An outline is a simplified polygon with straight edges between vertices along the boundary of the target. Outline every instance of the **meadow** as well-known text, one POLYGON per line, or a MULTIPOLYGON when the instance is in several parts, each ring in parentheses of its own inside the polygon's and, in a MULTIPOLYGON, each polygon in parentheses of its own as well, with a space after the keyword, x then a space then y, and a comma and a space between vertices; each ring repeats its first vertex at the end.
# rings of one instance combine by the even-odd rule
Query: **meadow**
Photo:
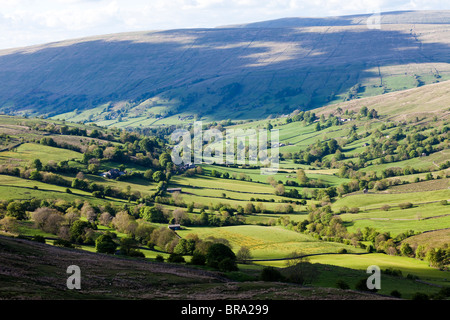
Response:
POLYGON ((36 159, 40 159, 44 163, 51 161, 59 162, 60 161, 65 161, 75 159, 81 159, 82 155, 83 154, 75 151, 58 148, 42 145, 31 143, 24 143, 19 146, 12 151, 6 151, 0 152, 0 164, 18 164, 18 162, 23 162, 27 165, 30 165, 32 161, 36 159))
POLYGON ((267 260, 288 258, 294 252, 305 254, 322 253, 337 253, 344 248, 350 252, 365 252, 359 248, 355 248, 342 244, 337 243, 320 241, 310 236, 296 232, 277 226, 242 225, 244 226, 232 226, 215 228, 205 227, 196 228, 188 227, 177 232, 180 236, 184 237, 190 234, 194 234, 198 235, 200 239, 205 239, 211 236, 228 240, 235 252, 239 251, 240 247, 244 246, 250 249, 252 255, 254 260, 267 260))
MULTIPOLYGON (((45 128, 64 125, 63 121, 38 120, 22 119, 0 118, 0 125, 9 130, 10 141, 21 142, 18 147, 0 152, 0 164, 29 168, 34 159, 39 158, 43 163, 67 161, 72 171, 57 173, 70 182, 82 171, 86 183, 121 190, 124 196, 119 199, 97 194, 90 191, 64 187, 9 175, 0 175, 0 192, 4 201, 37 199, 88 202, 97 207, 97 215, 101 214, 105 204, 110 203, 128 212, 138 224, 143 223, 139 210, 146 205, 153 206, 157 204, 163 208, 166 221, 145 221, 155 227, 167 228, 167 223, 176 222, 175 210, 190 218, 190 222, 176 232, 183 239, 194 233, 202 240, 211 237, 227 239, 236 254, 242 246, 249 248, 254 262, 248 265, 240 265, 241 273, 229 275, 236 278, 255 279, 266 265, 285 269, 287 258, 294 252, 307 255, 320 272, 312 285, 318 287, 336 287, 336 280, 343 279, 353 288, 359 278, 364 278, 367 265, 379 265, 381 269, 394 268, 402 271, 404 277, 395 277, 383 274, 382 294, 390 295, 393 289, 399 289, 405 298, 411 298, 415 292, 437 293, 437 285, 448 285, 448 272, 430 266, 430 262, 408 257, 383 253, 368 253, 365 246, 369 241, 329 238, 326 232, 298 232, 299 225, 310 218, 310 212, 329 207, 333 214, 342 220, 342 226, 350 233, 369 227, 393 237, 414 230, 408 238, 394 244, 398 248, 406 241, 415 249, 419 243, 434 247, 448 246, 448 231, 450 227, 450 207, 441 201, 450 199, 448 169, 438 168, 447 162, 448 142, 443 132, 436 144, 443 149, 424 157, 417 157, 392 163, 382 163, 376 158, 359 167, 359 154, 366 151, 376 129, 381 130, 384 137, 394 133, 396 127, 383 129, 381 125, 397 117, 396 109, 380 106, 380 118, 368 120, 354 113, 345 115, 346 110, 358 110, 351 101, 340 105, 343 109, 340 115, 353 119, 318 131, 315 123, 289 122, 285 117, 235 124, 230 128, 266 128, 269 123, 280 130, 280 142, 287 144, 279 149, 283 156, 278 173, 272 176, 262 175, 259 168, 231 167, 201 163, 201 172, 177 172, 177 168, 160 164, 158 152, 146 153, 144 143, 116 130, 91 126, 84 136, 48 133, 45 128), (370 188, 366 194, 360 189, 339 196, 332 192, 361 178, 363 173, 379 175, 386 168, 407 166, 425 170, 431 169, 432 180, 426 172, 387 178, 386 181, 409 181, 377 190, 370 188), (346 157, 338 161, 334 160, 335 154, 329 154, 312 163, 296 163, 295 154, 335 138, 346 157), (89 161, 80 161, 93 149, 92 144, 103 150, 110 145, 121 151, 122 157, 97 159, 93 162, 99 164, 96 172, 88 169, 89 161), (82 152, 47 146, 35 143, 45 136, 76 144, 82 152), (123 179, 108 179, 100 176, 100 172, 119 167, 130 173, 123 179), (296 170, 302 168, 310 183, 308 187, 288 186, 288 181, 298 182, 296 170), (275 185, 283 184, 286 192, 296 189, 299 197, 293 199, 284 194, 275 194, 275 185), (199 221, 204 207, 209 218, 222 219, 224 225, 199 221), (112 135, 108 141, 89 136, 94 129, 112 135), (240 207, 244 208, 250 203, 261 208, 263 212, 237 212, 240 207), (355 166, 352 175, 344 175, 340 169, 342 165, 355 166), (164 174, 157 178, 143 176, 149 168, 164 174), (161 188, 181 188, 181 193, 161 192, 161 188), (147 156, 153 157, 151 164, 134 160, 147 156), (346 142, 352 129, 358 135, 354 141, 346 142), (405 278, 408 273, 418 277, 423 283, 405 278), (214 171, 228 174, 228 178, 212 176, 214 171), (412 208, 401 209, 400 205, 410 201, 412 208), (284 213, 287 203, 291 204, 292 212, 284 213), (344 212, 350 208, 359 208, 357 213, 344 212), (187 206, 195 204, 190 213, 187 206), (40 122, 40 130, 33 126, 40 122), (231 217, 240 219, 224 221, 231 217), (28 130, 27 124, 35 129, 28 130)), ((169 247, 149 248, 147 241, 139 246, 146 260, 153 261, 160 255, 166 259, 170 257, 169 247)), ((48 238, 56 237, 33 228, 33 222, 20 223, 19 232, 24 235, 38 234, 48 238)), ((117 242, 130 234, 97 224, 96 235, 109 231, 117 234, 117 242)), ((429 114, 421 124, 426 125, 429 120, 439 129, 448 124, 445 117, 432 121, 429 114)), ((406 132, 413 131, 416 123, 398 123, 406 132)), ((434 105, 427 110, 431 114, 446 110, 440 106, 434 105)), ((337 112, 335 107, 318 108, 317 113, 337 112)), ((80 249, 96 252, 95 246, 81 244, 80 249)), ((385 98, 392 103, 400 96, 393 94, 385 98)), ((167 131, 163 130, 158 136, 163 140, 167 131)), ((427 134, 433 133, 431 127, 421 132, 427 134)), ((190 262, 192 256, 184 255, 185 261, 190 262)), ((102 109, 92 111, 93 116, 102 109)), ((400 144, 407 144, 405 140, 400 140, 400 144)), ((414 89, 410 94, 416 96, 414 89)))

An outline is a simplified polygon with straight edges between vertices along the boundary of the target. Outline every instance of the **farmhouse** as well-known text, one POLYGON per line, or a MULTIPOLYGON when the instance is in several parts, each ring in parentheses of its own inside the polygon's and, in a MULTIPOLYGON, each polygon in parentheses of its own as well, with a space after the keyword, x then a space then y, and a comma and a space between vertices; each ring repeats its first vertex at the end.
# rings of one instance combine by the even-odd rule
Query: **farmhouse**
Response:
POLYGON ((186 164, 182 166, 180 166, 181 171, 182 170, 195 169, 196 167, 196 165, 192 163, 187 163, 189 164, 186 164))
POLYGON ((179 224, 170 224, 172 225, 168 225, 168 228, 172 230, 179 230, 181 229, 181 225, 179 224))
POLYGON ((100 175, 105 178, 112 179, 114 179, 127 173, 121 171, 117 169, 110 169, 110 170, 101 174, 100 175))

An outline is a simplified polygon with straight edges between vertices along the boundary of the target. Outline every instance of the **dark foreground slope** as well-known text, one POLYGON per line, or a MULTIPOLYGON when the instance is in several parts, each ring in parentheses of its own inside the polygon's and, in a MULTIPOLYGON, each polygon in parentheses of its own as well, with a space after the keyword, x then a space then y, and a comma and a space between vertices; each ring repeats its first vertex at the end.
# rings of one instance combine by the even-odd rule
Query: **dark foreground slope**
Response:
POLYGON ((93 121, 108 125, 124 121, 134 126, 150 124, 159 119, 181 114, 202 117, 206 119, 252 119, 288 113, 296 109, 311 109, 331 103, 415 87, 450 79, 450 12, 402 12, 381 14, 381 29, 372 29, 367 26, 368 15, 318 19, 294 18, 247 25, 205 29, 189 29, 118 34, 66 41, 31 47, 0 51, 0 111, 12 114, 45 115, 52 116, 64 114, 65 118, 77 121, 93 121), (82 112, 97 107, 96 112, 82 112))
POLYGON ((311 299, 355 300, 366 299, 374 300, 387 298, 381 296, 351 291, 344 291, 335 289, 305 288, 296 285, 265 282, 231 282, 218 273, 190 268, 183 266, 137 260, 121 259, 116 257, 60 248, 29 241, 0 236, 0 299, 138 299, 205 300, 231 299, 236 300, 261 299, 298 300, 311 299), (78 265, 81 270, 81 290, 69 290, 66 286, 66 280, 71 274, 65 273, 69 265, 78 265))

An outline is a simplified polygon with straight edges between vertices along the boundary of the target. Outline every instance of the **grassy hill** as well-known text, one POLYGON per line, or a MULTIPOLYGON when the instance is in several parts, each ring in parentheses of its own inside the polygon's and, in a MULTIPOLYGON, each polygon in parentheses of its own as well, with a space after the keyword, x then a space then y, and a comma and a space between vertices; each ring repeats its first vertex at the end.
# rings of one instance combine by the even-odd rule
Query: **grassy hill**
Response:
MULTIPOLYGON (((426 108, 427 113, 418 121, 394 121, 397 109, 390 107, 398 94, 386 94, 387 101, 377 107, 379 117, 371 119, 361 115, 359 106, 340 104, 342 116, 353 120, 325 126, 328 116, 338 111, 337 106, 318 109, 318 114, 326 114, 324 121, 287 121, 290 117, 249 122, 232 126, 244 128, 264 128, 269 122, 280 131, 280 137, 287 145, 280 148, 283 155, 279 172, 272 177, 277 184, 284 184, 286 191, 297 190, 299 197, 294 199, 285 194, 275 194, 273 183, 257 169, 203 164, 193 172, 180 172, 172 166, 162 165, 158 157, 168 146, 162 141, 149 149, 147 136, 114 129, 60 121, 6 116, 0 117, 1 136, 0 167, 0 215, 3 234, 30 237, 43 236, 48 245, 54 245, 56 237, 74 242, 77 248, 67 251, 23 240, 1 239, 0 253, 5 248, 8 273, 2 276, 0 292, 6 298, 51 298, 57 295, 64 298, 168 298, 185 299, 196 297, 212 299, 230 297, 238 290, 243 299, 265 298, 284 299, 289 291, 289 298, 360 299, 373 297, 351 291, 337 291, 337 281, 344 279, 351 289, 355 289, 358 281, 366 276, 367 264, 379 264, 382 270, 393 269, 402 271, 402 276, 383 273, 381 294, 390 296, 394 289, 401 292, 403 298, 410 299, 419 291, 434 298, 442 287, 448 286, 448 271, 445 264, 439 267, 433 266, 422 256, 404 256, 399 249, 407 242, 415 251, 422 244, 428 251, 446 247, 446 240, 438 241, 433 236, 450 229, 448 206, 441 202, 450 199, 448 169, 444 169, 447 159, 443 155, 448 149, 447 114, 439 102, 426 108), (216 270, 199 266, 193 272, 188 265, 182 264, 175 268, 181 272, 175 275, 170 271, 173 265, 165 264, 163 270, 155 263, 159 256, 169 259, 180 239, 194 239, 200 248, 203 241, 224 241, 237 254, 242 247, 250 248, 253 261, 249 264, 240 264, 238 272, 227 272, 218 276, 216 270), (37 252, 26 259, 40 259, 45 264, 51 253, 63 258, 68 253, 76 255, 63 261, 90 261, 86 266, 94 275, 85 280, 88 285, 84 293, 68 292, 59 281, 65 271, 59 260, 49 267, 38 267, 37 281, 23 289, 19 277, 29 261, 22 258, 30 252, 37 252), (418 133, 436 138, 428 156, 416 155, 407 160, 395 159, 401 150, 392 152, 392 161, 379 162, 383 155, 376 155, 367 162, 357 162, 361 153, 368 151, 377 129, 385 136, 394 134, 400 127, 405 134, 395 142, 400 146, 411 146, 408 137, 418 133), (308 255, 316 276, 307 283, 312 289, 286 283, 258 282, 262 269, 270 265, 289 275, 286 261, 295 251, 308 255), (123 239, 133 238, 142 256, 139 261, 95 254, 95 239, 104 234, 113 234, 115 243, 121 245, 123 239), (300 163, 297 154, 311 152, 311 146, 332 139, 339 139, 346 157, 330 163, 335 153, 310 163, 300 163), (321 226, 312 221, 314 212, 329 207, 333 218, 340 219, 343 230, 339 237, 326 223, 321 226), (171 173, 165 187, 182 188, 180 193, 161 192, 161 183, 147 174, 149 170, 171 173), (386 169, 397 167, 407 161, 421 172, 406 172, 402 175, 382 178, 386 169), (375 172, 379 175, 376 182, 387 183, 380 191, 372 185, 366 194, 359 187, 359 183, 375 172), (362 232, 373 229, 383 237, 389 237, 391 250, 388 255, 378 239, 362 236, 362 232), (111 179, 98 175, 104 170, 122 167, 127 172, 123 178, 111 179), (303 168, 309 180, 308 186, 293 185, 298 168, 303 168), (357 180, 357 189, 328 197, 323 194, 333 189, 338 190, 357 180), (72 218, 83 223, 89 223, 78 238, 72 237, 72 218), (113 275, 96 267, 105 260, 119 270, 113 275), (169 222, 179 222, 182 226, 177 238, 166 228, 169 222), (40 209, 54 216, 48 224, 38 222, 40 209), (342 175, 341 167, 352 163, 354 171, 351 175, 342 175), (146 214, 149 208, 158 209, 162 217, 156 218, 146 214), (106 282, 117 280, 119 288, 103 289, 106 282), (353 140, 345 142, 353 125, 356 129, 353 140), (379 253, 367 252, 368 247, 376 244, 379 253), (411 207, 401 209, 400 204, 410 202, 411 207), (155 289, 152 293, 144 292, 148 285, 155 289), (39 171, 36 166, 37 157, 42 163, 39 171), (317 131, 316 123, 323 123, 324 127, 317 131), (163 284, 176 285, 167 291, 163 284), (442 117, 432 119, 439 109, 442 117), (310 227, 300 229, 305 220, 310 227), (111 158, 117 152, 121 157, 111 158), (201 276, 206 269, 208 277, 201 276)), ((410 99, 403 97, 405 103, 439 87, 446 88, 447 82, 410 90, 410 99)), ((157 134, 163 141, 165 136, 158 131, 149 134, 153 140, 157 134)), ((187 253, 184 258, 187 263, 192 262, 193 256, 187 253)), ((29 269, 26 276, 37 277, 29 269)))
POLYGON ((274 115, 287 114, 297 109, 307 110, 344 101, 417 87, 450 79, 448 26, 450 22, 449 13, 445 12, 399 12, 382 14, 381 29, 367 29, 366 22, 369 15, 318 19, 296 18, 255 24, 207 29, 189 29, 116 34, 0 51, 0 111, 11 114, 45 115, 76 121, 87 121, 109 126, 132 127, 188 123, 196 119, 212 120, 229 119, 259 119, 274 115))
POLYGON ((134 299, 207 300, 239 299, 244 300, 267 299, 283 300, 288 299, 325 299, 336 300, 340 299, 369 300, 390 299, 386 297, 348 290, 309 288, 305 288, 296 285, 271 282, 233 282, 217 272, 173 264, 149 262, 141 260, 117 258, 112 256, 96 254, 83 251, 60 248, 26 240, 21 240, 0 236, 0 257, 2 261, 2 268, 0 272, 0 298, 5 299, 82 299, 125 299, 130 300, 134 299), (69 266, 74 264, 79 265, 81 272, 81 290, 69 290, 66 286, 66 280, 70 275, 66 271, 69 266))

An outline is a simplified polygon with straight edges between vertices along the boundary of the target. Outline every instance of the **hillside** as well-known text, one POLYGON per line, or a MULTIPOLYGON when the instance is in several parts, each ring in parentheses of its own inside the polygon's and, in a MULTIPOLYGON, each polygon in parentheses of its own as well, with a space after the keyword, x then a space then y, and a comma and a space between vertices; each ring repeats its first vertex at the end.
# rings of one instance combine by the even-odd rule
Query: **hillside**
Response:
POLYGON ((320 116, 321 114, 328 115, 332 113, 336 114, 339 107, 343 113, 347 110, 357 112, 364 106, 372 108, 376 110, 381 114, 387 115, 382 119, 385 121, 411 121, 417 118, 421 120, 429 120, 436 116, 440 119, 448 119, 450 115, 450 109, 448 102, 450 95, 450 81, 444 81, 442 82, 400 91, 372 97, 363 98, 320 108, 314 111, 320 116))
MULTIPOLYGON (((342 287, 359 290, 358 281, 367 278, 367 265, 377 264, 383 271, 380 294, 412 299, 420 292, 433 299, 444 299, 448 280, 449 248, 444 236, 438 241, 432 236, 448 232, 450 221, 448 205, 450 176, 448 118, 440 102, 428 105, 426 118, 409 121, 395 121, 396 109, 394 105, 396 93, 392 93, 374 116, 371 108, 363 115, 362 106, 342 107, 341 117, 337 117, 338 109, 318 110, 327 114, 317 119, 307 112, 274 119, 235 124, 230 127, 255 128, 267 127, 269 121, 280 133, 282 159, 278 173, 272 176, 261 175, 258 167, 230 166, 203 164, 185 171, 169 161, 164 128, 153 131, 128 132, 124 130, 45 119, 0 116, 0 226, 2 234, 45 240, 46 244, 56 245, 56 239, 81 250, 64 250, 22 240, 13 243, 0 240, 0 251, 6 250, 0 270, 0 293, 6 298, 55 298, 166 298, 183 299, 198 298, 225 299, 229 297, 274 299, 360 299, 366 297, 352 291, 335 291, 342 287), (226 243, 236 255, 245 246, 253 257, 246 263, 238 263, 239 271, 222 270, 228 279, 226 285, 217 278, 218 270, 200 259, 214 243, 226 243), (95 276, 86 278, 88 285, 81 297, 75 292, 62 291, 59 277, 65 275, 59 259, 69 252, 78 255, 63 261, 81 261, 95 276), (314 289, 284 283, 259 282, 265 266, 276 267, 290 282, 306 284, 314 289), (122 259, 113 261, 113 256, 91 255, 97 250, 96 241, 109 234, 122 259), (305 273, 297 273, 286 265, 292 255, 300 253, 311 257, 305 273), (170 261, 179 255, 183 258, 173 278, 153 268, 161 260, 170 261), (192 268, 192 263, 212 276, 204 280, 195 271, 189 281, 183 274, 192 268), (103 289, 106 279, 114 279, 123 291, 103 289), (38 271, 37 281, 24 288, 19 276, 35 277, 38 271), (124 262, 113 276, 98 265, 118 266, 120 260, 124 262), (118 168, 125 174, 115 177, 104 176, 105 172, 118 168), (182 227, 175 234, 166 226, 178 222, 182 227), (127 255, 140 257, 140 261, 124 259, 127 255), (299 169, 303 169, 307 180, 298 177, 299 169), (30 264, 45 265, 36 269, 29 268, 30 264), (160 283, 171 285, 161 289, 160 283)), ((445 88, 445 82, 411 90, 410 101, 405 97, 399 101, 411 103, 432 88, 445 88)), ((172 264, 164 264, 164 270, 172 270, 172 264)))
POLYGON ((307 110, 338 102, 417 87, 450 79, 449 29, 450 15, 444 12, 399 12, 381 14, 381 29, 369 29, 365 23, 369 15, 317 19, 293 18, 247 25, 202 29, 167 30, 107 35, 15 49, 0 51, 0 111, 10 114, 44 115, 76 121, 88 121, 109 126, 132 127, 190 122, 194 119, 260 119, 289 113, 297 109, 307 110))
POLYGON ((363 300, 372 300, 389 299, 388 297, 347 290, 311 288, 304 288, 298 285, 268 282, 234 282, 226 278, 222 274, 180 265, 119 258, 111 256, 61 248, 30 241, 16 239, 0 236, 0 258, 2 262, 0 270, 0 299, 99 299, 115 299, 198 300, 220 300, 290 299, 311 300, 322 299, 338 300, 342 299, 363 300), (81 269, 81 290, 69 290, 66 286, 66 280, 71 274, 66 273, 67 268, 75 263, 81 269))

